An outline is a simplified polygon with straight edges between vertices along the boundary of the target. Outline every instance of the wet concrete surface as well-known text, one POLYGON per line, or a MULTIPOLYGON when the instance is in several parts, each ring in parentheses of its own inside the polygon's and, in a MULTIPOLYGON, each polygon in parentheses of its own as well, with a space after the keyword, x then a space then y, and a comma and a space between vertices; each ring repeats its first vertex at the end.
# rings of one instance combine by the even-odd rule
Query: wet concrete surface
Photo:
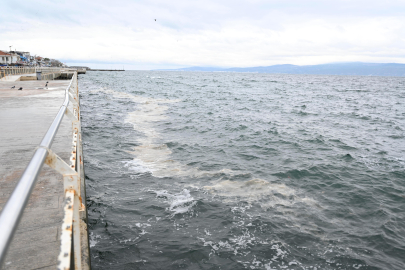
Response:
MULTIPOLYGON (((47 89, 45 85, 47 81, 32 81, 0 82, 0 123, 2 132, 0 132, 0 156, 1 160, 0 173, 0 210, 3 207, 33 155, 36 149, 52 122, 65 98, 65 91, 70 81, 49 81, 47 89), (24 90, 17 90, 20 86, 24 90)), ((59 173, 44 165, 33 192, 30 198, 15 236, 8 252, 3 269, 57 269, 57 258, 60 248, 60 229, 63 217, 63 210, 62 205, 64 194, 62 177, 59 173)), ((68 162, 72 137, 72 125, 68 118, 64 117, 51 149, 68 162)))

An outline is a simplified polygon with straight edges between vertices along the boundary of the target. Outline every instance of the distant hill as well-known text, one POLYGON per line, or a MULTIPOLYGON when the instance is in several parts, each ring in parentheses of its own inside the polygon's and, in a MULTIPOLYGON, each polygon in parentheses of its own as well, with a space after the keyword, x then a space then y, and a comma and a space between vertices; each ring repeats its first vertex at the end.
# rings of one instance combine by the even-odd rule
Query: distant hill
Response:
POLYGON ((302 66, 286 64, 282 65, 264 66, 257 67, 239 68, 238 67, 232 68, 202 67, 194 67, 175 69, 166 69, 166 71, 194 71, 217 72, 248 72, 263 73, 286 74, 306 74, 329 75, 352 75, 375 76, 405 76, 405 64, 387 63, 370 63, 355 62, 351 63, 336 63, 316 65, 310 65, 302 66))

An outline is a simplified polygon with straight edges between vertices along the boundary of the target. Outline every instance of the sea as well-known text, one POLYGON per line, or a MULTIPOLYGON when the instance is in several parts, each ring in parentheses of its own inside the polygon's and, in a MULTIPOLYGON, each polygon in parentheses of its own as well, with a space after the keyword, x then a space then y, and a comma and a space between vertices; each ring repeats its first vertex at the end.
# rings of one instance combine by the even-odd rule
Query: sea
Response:
POLYGON ((405 77, 341 76, 214 72, 143 71, 104 72, 89 71, 79 77, 91 260, 92 269, 301 269, 310 270, 333 269, 405 269, 405 77))

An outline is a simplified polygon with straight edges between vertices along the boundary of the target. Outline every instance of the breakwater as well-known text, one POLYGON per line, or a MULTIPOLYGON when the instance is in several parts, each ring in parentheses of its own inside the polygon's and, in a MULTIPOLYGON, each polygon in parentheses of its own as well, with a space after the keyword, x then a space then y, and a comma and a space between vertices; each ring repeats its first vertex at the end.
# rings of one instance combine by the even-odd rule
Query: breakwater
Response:
POLYGON ((85 74, 85 70, 73 69, 58 68, 38 67, 0 67, 0 81, 21 81, 44 80, 60 80, 71 79, 74 72, 76 72, 79 74, 85 74))
POLYGON ((122 69, 91 69, 88 71, 126 71, 124 69, 120 70, 122 69))

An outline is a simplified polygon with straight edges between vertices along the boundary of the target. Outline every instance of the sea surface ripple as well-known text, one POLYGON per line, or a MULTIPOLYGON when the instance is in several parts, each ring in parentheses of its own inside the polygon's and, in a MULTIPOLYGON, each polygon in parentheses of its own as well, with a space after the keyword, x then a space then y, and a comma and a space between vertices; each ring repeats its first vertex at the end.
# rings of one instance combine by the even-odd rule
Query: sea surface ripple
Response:
POLYGON ((94 269, 355 269, 405 269, 405 78, 395 77, 290 75, 267 74, 151 71, 89 72, 79 78, 92 265, 94 269))

